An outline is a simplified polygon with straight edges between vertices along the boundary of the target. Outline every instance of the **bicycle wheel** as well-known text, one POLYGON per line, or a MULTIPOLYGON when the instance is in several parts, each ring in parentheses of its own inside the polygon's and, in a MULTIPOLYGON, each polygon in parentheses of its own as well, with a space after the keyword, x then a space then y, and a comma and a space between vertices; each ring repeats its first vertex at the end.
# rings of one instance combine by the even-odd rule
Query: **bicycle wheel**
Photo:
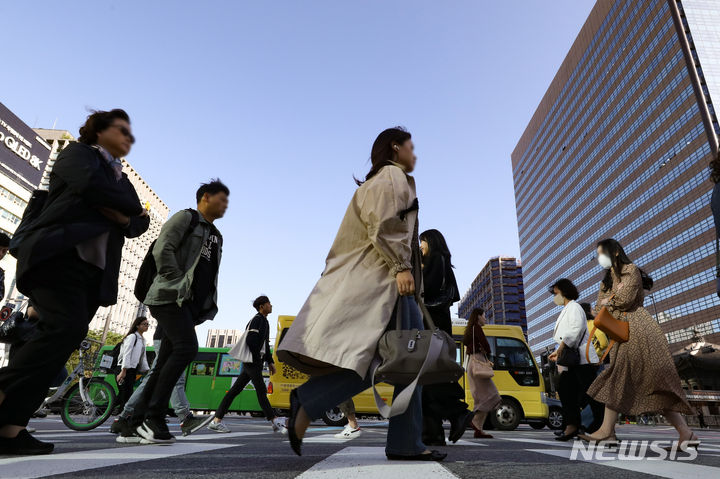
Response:
POLYGON ((83 401, 80 391, 80 382, 73 385, 64 398, 61 413, 61 417, 64 424, 71 429, 79 431, 86 431, 94 429, 104 423, 110 416, 116 403, 116 396, 112 387, 103 380, 91 380, 86 384, 85 392, 88 402, 83 401))

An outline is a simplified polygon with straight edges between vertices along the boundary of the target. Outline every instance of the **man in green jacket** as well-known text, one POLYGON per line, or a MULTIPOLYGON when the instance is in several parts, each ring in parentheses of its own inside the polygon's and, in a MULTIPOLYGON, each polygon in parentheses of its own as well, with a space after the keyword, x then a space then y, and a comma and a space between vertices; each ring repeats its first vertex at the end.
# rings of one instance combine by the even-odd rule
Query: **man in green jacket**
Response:
POLYGON ((153 249, 153 255, 157 268, 157 275, 149 289, 144 302, 165 333, 156 366, 157 373, 148 378, 143 397, 135 411, 135 417, 142 422, 136 425, 137 434, 151 443, 172 443, 174 439, 166 425, 165 416, 172 391, 180 376, 197 354, 198 348, 195 326, 207 320, 213 319, 217 312, 217 279, 222 253, 222 236, 213 223, 223 217, 228 206, 229 189, 217 179, 199 187, 196 195, 197 203, 197 213, 191 210, 184 210, 173 215, 163 227, 153 249))

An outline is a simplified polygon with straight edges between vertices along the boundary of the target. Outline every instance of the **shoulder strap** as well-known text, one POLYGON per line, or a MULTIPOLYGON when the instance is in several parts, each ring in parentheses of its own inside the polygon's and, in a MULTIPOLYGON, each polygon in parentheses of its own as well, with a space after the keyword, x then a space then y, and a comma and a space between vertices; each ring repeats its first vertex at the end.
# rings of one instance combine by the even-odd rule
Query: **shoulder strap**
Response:
POLYGON ((198 211, 192 208, 187 208, 186 211, 190 212, 191 216, 191 220, 189 224, 188 228, 183 239, 184 240, 192 233, 199 223, 200 219, 198 211))
POLYGON ((246 327, 246 331, 250 332, 254 332, 259 334, 259 329, 250 329, 250 327, 252 323, 255 319, 255 317, 254 317, 247 323, 246 327))
POLYGON ((377 370, 381 363, 380 358, 375 358, 371 366, 372 374, 372 383, 375 402, 378 410, 384 418, 388 418, 403 414, 407 409, 420 379, 429 365, 435 363, 440 356, 444 342, 436 333, 431 336, 428 353, 418 374, 412 382, 403 389, 394 399, 391 406, 388 406, 382 398, 377 390, 375 378, 377 370))
MULTIPOLYGON (((615 340, 610 340, 610 341, 602 357, 599 361, 599 364, 602 364, 608 355, 611 349, 616 342, 615 340)), ((588 340, 586 347, 586 358, 589 364, 590 362, 589 355, 589 348, 592 341, 588 340)), ((593 325, 593 329, 591 334, 591 338, 594 337, 597 327, 593 325)))
MULTIPOLYGON (((592 342, 592 339, 596 330, 596 326, 593 326, 593 329, 588 340, 586 344, 586 357, 588 364, 592 364, 592 361, 590 361, 589 354, 589 348, 592 342)), ((585 321, 585 330, 582 338, 580 341, 580 345, 582 344, 582 340, 585 338, 585 334, 588 332, 587 325, 587 321, 585 321)))

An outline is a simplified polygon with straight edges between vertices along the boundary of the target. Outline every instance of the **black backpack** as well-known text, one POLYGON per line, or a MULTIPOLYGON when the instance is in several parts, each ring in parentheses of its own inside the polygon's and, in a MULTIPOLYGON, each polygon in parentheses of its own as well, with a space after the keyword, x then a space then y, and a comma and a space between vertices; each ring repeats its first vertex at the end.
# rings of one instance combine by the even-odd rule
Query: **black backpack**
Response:
MULTIPOLYGON (((150 246, 143 260, 138 273, 134 289, 134 294, 141 303, 144 303, 148 292, 157 274, 157 266, 153 254, 153 250, 157 240, 154 240, 150 246)), ((184 210, 191 213, 191 220, 189 226, 182 239, 180 244, 183 244, 199 223, 199 213, 194 209, 188 209, 184 210)))
MULTIPOLYGON (((122 369, 119 365, 119 356, 124 339, 116 344, 112 350, 108 353, 103 354, 104 358, 109 356, 113 359, 110 365, 107 369, 108 372, 116 375, 120 373, 122 369)), ((133 343, 133 349, 137 341, 137 337, 135 337, 135 341, 133 343)))
POLYGON ((17 257, 18 248, 22 241, 33 228, 33 224, 44 208, 49 194, 48 190, 34 190, 30 199, 24 211, 22 219, 11 240, 9 250, 10 254, 17 257))

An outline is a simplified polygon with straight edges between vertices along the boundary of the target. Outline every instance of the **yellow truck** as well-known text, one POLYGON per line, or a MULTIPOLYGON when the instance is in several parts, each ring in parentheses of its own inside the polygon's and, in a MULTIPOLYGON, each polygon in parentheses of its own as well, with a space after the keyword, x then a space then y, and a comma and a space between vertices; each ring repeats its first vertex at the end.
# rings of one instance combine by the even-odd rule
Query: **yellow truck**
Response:
MULTIPOLYGON (((521 328, 516 326, 494 325, 487 325, 483 327, 491 348, 495 374, 493 380, 502 398, 502 402, 488 417, 488 427, 503 430, 514 430, 521 421, 529 423, 534 427, 544 427, 547 422, 549 412, 543 379, 539 369, 526 342, 521 328)), ((309 377, 291 367, 278 361, 275 355, 277 373, 271 376, 268 388, 268 397, 272 406, 281 411, 286 411, 289 407, 289 397, 291 390, 305 382, 309 377)), ((353 398, 357 414, 361 416, 380 416, 375 404, 372 390, 368 389, 353 398)), ((348 422, 337 407, 326 412, 322 418, 325 423, 331 426, 342 426, 348 422)), ((462 341, 464 326, 453 326, 453 334, 457 347, 457 360, 461 365, 466 355, 462 341)), ((294 320, 294 316, 279 316, 275 350, 294 320)), ((393 387, 382 382, 377 389, 388 404, 392 400, 393 387)), ((466 376, 459 380, 465 391, 466 401, 472 409, 473 403, 466 376)))

